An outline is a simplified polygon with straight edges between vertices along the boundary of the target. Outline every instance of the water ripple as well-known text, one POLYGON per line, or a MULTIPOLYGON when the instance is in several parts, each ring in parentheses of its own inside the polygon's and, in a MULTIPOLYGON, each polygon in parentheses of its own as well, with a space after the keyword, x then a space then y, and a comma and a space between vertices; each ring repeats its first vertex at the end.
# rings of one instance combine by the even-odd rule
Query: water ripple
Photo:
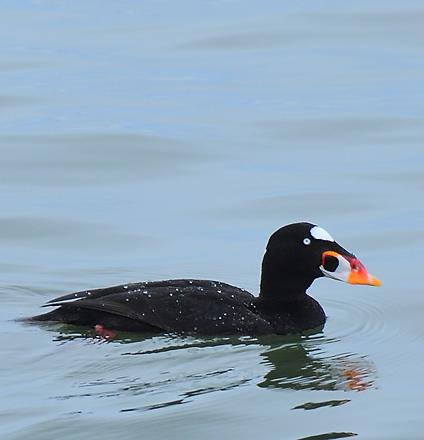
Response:
POLYGON ((329 312, 330 320, 336 329, 336 333, 331 335, 335 338, 344 339, 353 335, 358 338, 361 338, 370 342, 381 343, 386 341, 393 337, 396 330, 393 326, 389 326, 386 321, 382 309, 368 302, 362 301, 357 298, 353 301, 346 301, 335 299, 331 299, 326 302, 326 308, 329 312))

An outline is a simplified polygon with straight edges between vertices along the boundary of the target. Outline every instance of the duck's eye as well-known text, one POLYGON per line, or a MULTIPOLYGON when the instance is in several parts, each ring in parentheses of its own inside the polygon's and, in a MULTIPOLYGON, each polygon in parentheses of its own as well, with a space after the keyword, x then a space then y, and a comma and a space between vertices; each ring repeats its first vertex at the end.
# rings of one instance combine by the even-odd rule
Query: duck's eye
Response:
POLYGON ((334 256, 328 255, 326 255, 324 259, 323 264, 324 269, 330 272, 334 272, 337 268, 339 264, 339 260, 334 256))
POLYGON ((305 238, 303 241, 304 244, 306 245, 310 245, 311 241, 309 238, 305 238))

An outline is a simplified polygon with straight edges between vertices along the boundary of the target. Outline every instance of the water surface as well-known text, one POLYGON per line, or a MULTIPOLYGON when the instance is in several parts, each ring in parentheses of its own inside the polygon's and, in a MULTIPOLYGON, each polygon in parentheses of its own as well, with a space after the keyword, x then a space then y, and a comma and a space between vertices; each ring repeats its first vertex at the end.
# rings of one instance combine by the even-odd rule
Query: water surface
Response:
POLYGON ((2 439, 116 439, 236 438, 253 439, 336 439, 356 435, 364 439, 421 439, 423 405, 420 379, 424 357, 420 348, 424 334, 421 277, 423 236, 423 148, 424 10, 420 2, 360 1, 350 4, 333 1, 261 2, 235 0, 134 2, 3 1, 1 9, 0 104, 0 242, 0 328, 3 335, 0 406, 2 439), (281 225, 302 219, 324 226, 344 246, 357 254, 384 283, 380 289, 347 285, 319 279, 309 291, 324 307, 329 318, 324 330, 296 337, 245 337, 211 338, 120 334, 111 342, 101 341, 91 329, 66 326, 28 326, 13 319, 41 312, 38 305, 65 292, 134 281, 184 277, 214 278, 257 292, 260 263, 268 235, 281 225))

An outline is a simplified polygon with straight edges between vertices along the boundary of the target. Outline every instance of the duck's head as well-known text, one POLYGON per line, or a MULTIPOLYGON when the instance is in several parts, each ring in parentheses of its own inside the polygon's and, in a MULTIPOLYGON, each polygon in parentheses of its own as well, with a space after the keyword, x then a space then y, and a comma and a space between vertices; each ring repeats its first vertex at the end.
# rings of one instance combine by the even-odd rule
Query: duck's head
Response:
POLYGON ((270 238, 267 246, 262 265, 261 296, 276 295, 286 295, 304 293, 315 279, 323 276, 353 284, 360 284, 377 286, 381 284, 379 280, 367 272, 365 267, 356 256, 339 245, 326 230, 314 224, 303 222, 285 226, 276 231, 270 238))

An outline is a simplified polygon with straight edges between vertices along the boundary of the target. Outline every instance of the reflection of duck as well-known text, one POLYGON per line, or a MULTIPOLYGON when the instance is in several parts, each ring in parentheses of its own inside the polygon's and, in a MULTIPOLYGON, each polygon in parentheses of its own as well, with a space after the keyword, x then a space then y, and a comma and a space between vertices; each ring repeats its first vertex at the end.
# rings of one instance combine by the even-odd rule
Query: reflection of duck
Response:
MULTIPOLYGON (((262 388, 333 391, 339 390, 350 391, 363 391, 373 386, 375 378, 375 367, 368 357, 350 353, 329 356, 324 354, 325 345, 336 341, 327 339, 318 331, 314 331, 305 336, 283 336, 271 335, 258 338, 238 337, 212 338, 195 338, 189 337, 173 338, 157 339, 154 334, 147 335, 128 333, 119 333, 113 342, 130 346, 129 350, 122 354, 128 356, 145 356, 171 352, 178 356, 178 351, 225 346, 231 346, 235 348, 245 346, 260 347, 261 365, 266 365, 267 371, 257 385, 262 388), (133 343, 147 342, 153 338, 156 342, 154 348, 131 350, 133 343)), ((93 343, 103 343, 108 341, 92 331, 84 333, 84 327, 79 328, 83 333, 76 332, 77 327, 71 326, 62 326, 60 335, 55 337, 55 340, 63 343, 77 339, 81 339, 93 343)), ((236 383, 224 381, 216 388, 205 385, 210 392, 236 387, 251 380, 242 373, 238 371, 236 383)), ((346 401, 331 401, 321 403, 308 403, 304 409, 346 403, 346 401)), ((190 392, 181 397, 190 397, 194 392, 190 392)), ((228 372, 219 370, 224 376, 228 372)), ((212 374, 208 372, 205 379, 212 374)), ((228 371, 235 370, 229 367, 228 371)))
POLYGON ((56 321, 73 324, 96 326, 100 329, 107 328, 134 331, 152 331, 185 332, 204 334, 247 334, 256 335, 276 333, 280 334, 295 333, 324 325, 325 315, 319 303, 305 293, 316 278, 325 276, 355 284, 379 285, 379 281, 369 274, 357 258, 343 248, 323 229, 309 223, 296 223, 282 228, 275 232, 269 240, 263 260, 260 293, 258 299, 244 290, 221 282, 198 280, 173 280, 130 284, 73 293, 52 300, 46 305, 59 307, 51 312, 29 319, 35 321, 56 321))
POLYGON ((257 386, 268 388, 285 388, 299 390, 303 389, 324 390, 335 390, 339 389, 361 391, 370 387, 373 383, 374 368, 367 358, 351 354, 346 354, 327 357, 320 355, 320 346, 315 343, 321 340, 305 340, 300 338, 296 341, 294 340, 289 343, 268 349, 262 353, 263 358, 272 369, 265 375, 264 380, 257 386))

